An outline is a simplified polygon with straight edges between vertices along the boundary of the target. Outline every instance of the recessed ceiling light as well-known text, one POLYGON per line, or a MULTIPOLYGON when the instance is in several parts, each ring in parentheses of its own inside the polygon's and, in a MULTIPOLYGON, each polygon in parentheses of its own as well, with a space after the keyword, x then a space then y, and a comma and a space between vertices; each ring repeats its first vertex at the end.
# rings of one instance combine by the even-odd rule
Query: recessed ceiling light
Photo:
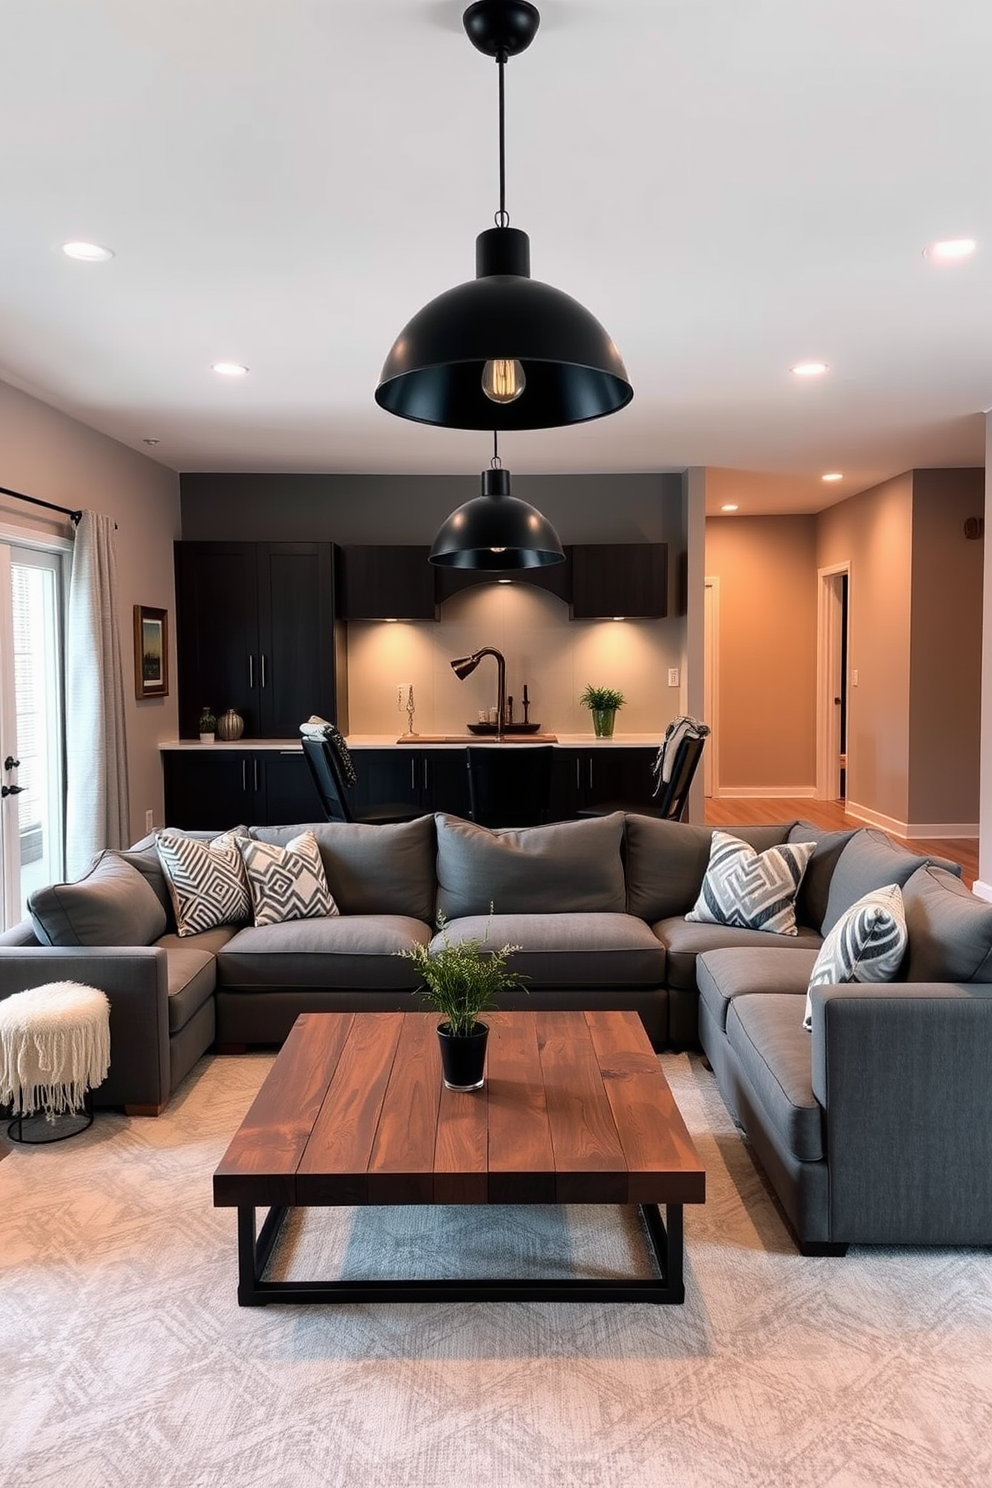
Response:
POLYGON ((829 472, 821 475, 821 480, 825 482, 835 482, 843 479, 843 473, 839 472, 829 472))
POLYGON ((496 581, 500 584, 506 585, 511 584, 512 580, 508 578, 501 578, 496 581))
POLYGON ((924 251, 924 256, 935 262, 950 262, 962 260, 970 256, 975 250, 977 246, 976 241, 970 238, 957 238, 946 240, 937 241, 929 245, 924 251))
POLYGON ((736 512, 739 508, 738 503, 725 503, 721 506, 720 510, 724 512, 736 512))
POLYGON ((241 377, 248 373, 248 367, 242 364, 222 361, 212 364, 212 370, 219 375, 230 377, 241 377))
POLYGON ((814 377, 824 374, 828 369, 828 364, 817 361, 810 361, 796 364, 789 369, 794 375, 802 377, 814 377))
POLYGON ((109 260, 115 257, 113 251, 103 246, 83 241, 71 241, 62 244, 62 250, 65 255, 75 260, 87 262, 101 262, 109 260))
POLYGON ((144 438, 143 441, 147 446, 157 446, 160 441, 158 438, 144 438))

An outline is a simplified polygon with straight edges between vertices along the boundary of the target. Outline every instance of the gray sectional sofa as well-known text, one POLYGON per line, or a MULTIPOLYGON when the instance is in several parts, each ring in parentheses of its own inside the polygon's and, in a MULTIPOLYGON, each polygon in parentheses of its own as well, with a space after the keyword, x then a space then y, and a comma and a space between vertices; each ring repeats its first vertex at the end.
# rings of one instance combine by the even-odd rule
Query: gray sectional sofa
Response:
POLYGON ((638 1010, 655 1047, 703 1047, 724 1098, 764 1165, 803 1247, 836 1247, 854 1241, 992 1241, 992 1198, 975 1197, 974 1172, 992 1156, 992 1124, 979 1110, 992 1060, 992 910, 969 894, 946 866, 908 852, 874 829, 832 834, 801 822, 733 830, 758 851, 787 842, 816 842, 796 900, 798 934, 789 936, 688 920, 709 862, 712 829, 619 813, 602 818, 496 833, 445 814, 389 826, 330 823, 241 829, 256 839, 283 845, 304 830, 313 830, 339 915, 262 926, 228 924, 188 937, 177 936, 169 892, 152 836, 125 852, 104 852, 79 883, 52 886, 31 897, 31 918, 0 937, 0 997, 51 980, 75 979, 104 987, 111 1001, 111 1071, 95 1103, 158 1112, 204 1051, 281 1042, 301 1011, 417 1009, 415 968, 395 952, 432 941, 439 911, 452 938, 472 936, 520 946, 513 963, 528 976, 527 990, 506 996, 501 1007, 618 1008, 638 1010), (899 984, 816 988, 811 1034, 801 1026, 810 970, 826 930, 865 890, 894 882, 904 885, 911 946, 899 984))

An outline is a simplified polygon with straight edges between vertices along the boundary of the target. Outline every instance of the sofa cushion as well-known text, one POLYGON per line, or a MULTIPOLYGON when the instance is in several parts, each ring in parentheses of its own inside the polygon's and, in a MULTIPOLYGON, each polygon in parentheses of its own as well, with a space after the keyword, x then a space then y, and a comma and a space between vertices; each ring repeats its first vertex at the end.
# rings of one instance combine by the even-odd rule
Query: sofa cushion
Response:
POLYGON ((339 915, 339 911, 329 890, 318 844, 313 832, 305 831, 282 846, 246 838, 238 839, 238 849, 246 872, 255 926, 280 924, 289 921, 339 915))
POLYGON ((917 870, 905 883, 903 892, 908 932, 908 958, 903 977, 908 981, 992 982, 992 905, 976 897, 951 873, 931 864, 917 870))
POLYGON ((216 982, 216 957, 203 948, 191 947, 186 939, 167 951, 168 1018, 170 1035, 178 1032, 213 994, 216 982))
POLYGON ((828 831, 805 821, 795 823, 788 835, 788 842, 815 842, 815 848, 806 868, 796 899, 796 915, 798 923, 820 930, 825 916, 831 880, 841 853, 857 829, 828 831))
POLYGON ((699 897, 686 919, 794 936, 797 932, 795 899, 806 865, 814 850, 814 843, 781 844, 759 853, 740 839, 720 831, 715 831, 708 865, 699 897))
MULTIPOLYGON (((907 927, 901 891, 897 885, 889 885, 866 894, 843 914, 826 937, 811 974, 809 986, 889 982, 897 976, 905 954, 907 942, 907 927)), ((803 1025, 808 1032, 812 1026, 812 1005, 807 991, 803 1025)))
MULTIPOLYGON (((711 854, 713 829, 682 822, 675 822, 629 813, 625 821, 624 850, 628 912, 650 922, 689 912, 698 896, 711 854)), ((759 852, 786 840, 789 826, 775 826, 734 828, 736 835, 759 852)))
POLYGON ((380 990, 403 989, 413 991, 419 980, 413 965, 395 953, 418 944, 428 945, 432 931, 427 925, 410 917, 343 915, 241 929, 218 953, 218 986, 228 990, 274 990, 298 988, 380 990))
POLYGON ((712 950, 702 953, 696 960, 696 975, 701 1003, 705 1003, 712 1024, 724 1032, 730 1003, 738 996, 754 994, 788 994, 796 998, 796 1010, 807 988, 817 953, 812 948, 786 957, 778 945, 770 946, 712 950))
POLYGON ((827 935, 845 911, 870 891, 892 884, 903 886, 911 875, 928 861, 926 857, 910 852, 896 843, 884 833, 875 829, 858 829, 842 849, 831 879, 825 914, 820 926, 823 936, 827 935))
MULTIPOLYGON (((456 945, 468 939, 483 941, 488 934, 488 943, 496 949, 508 943, 519 947, 508 964, 528 978, 527 988, 661 987, 665 980, 665 950, 641 920, 622 913, 606 912, 594 914, 556 913, 523 913, 470 916, 449 921, 445 926, 448 939, 456 945)), ((431 944, 439 948, 444 942, 439 934, 431 944)))
POLYGON ((110 851, 100 854, 81 879, 35 890, 28 898, 28 910, 41 943, 57 946, 134 946, 151 944, 166 930, 166 915, 157 896, 139 871, 110 851))
POLYGON ((207 843, 185 835, 164 831, 158 835, 156 846, 171 899, 178 936, 185 937, 225 924, 243 923, 251 918, 251 902, 243 862, 236 843, 240 840, 234 833, 224 834, 207 843))
POLYGON ((487 914, 491 904, 498 915, 538 913, 625 912, 626 902, 623 867, 620 852, 625 816, 618 812, 604 817, 528 828, 493 830, 442 813, 437 816, 437 856, 438 910, 448 919, 487 914))
POLYGON ((433 923, 435 912, 435 818, 428 816, 407 823, 374 825, 354 823, 321 823, 276 827, 254 826, 249 833, 255 840, 283 845, 307 829, 313 832, 317 840, 330 891, 341 915, 385 915, 402 916, 433 923))
MULTIPOLYGON (((652 932, 666 948, 666 977, 669 988, 692 990, 696 988, 696 959, 701 953, 716 949, 757 948, 772 950, 777 954, 784 949, 801 951, 818 953, 822 940, 818 933, 805 927, 799 927, 795 936, 773 936, 766 932, 694 922, 680 916, 658 921, 652 927, 652 932)), ((808 969, 802 986, 804 991, 808 978, 808 969)))
MULTIPOLYGON (((160 901, 166 914, 168 932, 176 931, 175 911, 168 881, 157 848, 157 841, 161 831, 166 830, 172 836, 207 842, 216 838, 220 834, 215 830, 207 831, 169 827, 156 829, 125 850, 112 850, 114 854, 135 867, 146 879, 160 901)), ((243 836, 248 834, 247 825, 241 824, 229 829, 225 835, 243 836)))
POLYGON ((797 999, 789 993, 739 995, 731 1002, 726 1021, 727 1038, 742 1071, 760 1103, 768 1125, 774 1129, 782 1145, 799 1161, 820 1161, 825 1157, 823 1112, 812 1090, 811 1043, 797 1015, 797 999))

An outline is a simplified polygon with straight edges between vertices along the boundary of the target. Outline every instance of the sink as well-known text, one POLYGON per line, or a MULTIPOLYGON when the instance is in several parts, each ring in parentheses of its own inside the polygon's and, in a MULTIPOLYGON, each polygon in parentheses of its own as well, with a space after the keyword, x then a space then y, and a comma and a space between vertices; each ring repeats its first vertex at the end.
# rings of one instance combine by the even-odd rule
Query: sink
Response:
MULTIPOLYGON (((526 735, 539 733, 541 729, 541 724, 528 722, 526 723, 509 723, 505 725, 503 731, 504 735, 526 735)), ((470 733, 476 735, 495 735, 498 731, 496 723, 467 723, 467 728, 470 733)))

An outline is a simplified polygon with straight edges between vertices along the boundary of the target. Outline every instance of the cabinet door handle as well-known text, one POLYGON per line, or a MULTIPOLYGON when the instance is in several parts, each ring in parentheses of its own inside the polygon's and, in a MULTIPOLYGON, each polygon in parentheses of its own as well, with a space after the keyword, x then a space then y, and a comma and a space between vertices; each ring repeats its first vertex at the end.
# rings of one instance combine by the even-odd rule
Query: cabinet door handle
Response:
POLYGON ((581 788, 580 777, 580 762, 577 756, 575 762, 576 788, 577 792, 581 788))
POLYGON ((242 775, 243 791, 247 792, 247 762, 244 758, 242 761, 242 775))
POLYGON ((257 793, 260 787, 259 764, 258 760, 256 758, 253 762, 253 769, 254 789, 257 793))
POLYGON ((588 786, 591 792, 593 788, 593 761, 591 755, 588 761, 588 786))
POLYGON ((248 659, 249 687, 250 689, 254 687, 254 660, 253 655, 249 654, 248 659))
POLYGON ((266 688, 266 658, 264 653, 260 653, 260 684, 262 688, 266 688))
POLYGON ((426 792, 428 788, 428 764, 426 755, 423 760, 423 787, 426 792))
POLYGON ((415 758, 411 756, 410 764, 411 774, 411 791, 416 791, 415 758))

